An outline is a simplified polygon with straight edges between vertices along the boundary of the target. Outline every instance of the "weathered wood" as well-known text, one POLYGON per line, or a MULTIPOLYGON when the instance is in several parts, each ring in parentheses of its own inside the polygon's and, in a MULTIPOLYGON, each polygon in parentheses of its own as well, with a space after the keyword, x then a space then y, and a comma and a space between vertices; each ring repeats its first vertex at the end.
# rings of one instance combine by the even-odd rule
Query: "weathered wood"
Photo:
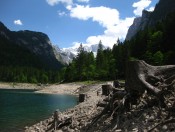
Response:
POLYGON ((157 127, 162 125, 162 126, 166 124, 173 123, 175 123, 175 118, 171 119, 163 120, 163 121, 159 123, 155 126, 149 130, 148 131, 148 132, 152 132, 156 127, 157 129, 157 127))
MULTIPOLYGON (((127 66, 126 75, 126 80, 125 89, 122 90, 120 85, 118 81, 114 82, 114 87, 107 85, 103 85, 102 88, 102 94, 105 95, 109 95, 108 98, 104 99, 105 102, 100 103, 99 105, 105 108, 99 113, 101 114, 96 115, 89 126, 90 127, 98 121, 104 115, 111 114, 110 118, 116 119, 117 117, 118 121, 113 129, 114 130, 118 127, 120 127, 120 116, 124 116, 124 113, 128 115, 133 113, 128 111, 134 110, 137 114, 138 113, 137 109, 140 108, 148 108, 154 106, 158 107, 160 109, 161 107, 168 108, 168 105, 166 107, 167 100, 167 96, 169 100, 170 93, 173 97, 175 95, 171 92, 175 90, 175 65, 161 66, 152 66, 147 64, 143 61, 137 60, 139 61, 132 61, 128 62, 127 66)), ((158 124, 159 125, 170 123, 174 123, 175 119, 171 120, 167 120, 166 122, 158 124)), ((170 106, 172 107, 166 110, 168 111, 169 109, 169 111, 174 110, 175 106, 175 105, 170 105, 173 103, 169 103, 169 107, 170 106)), ((150 130, 150 131, 154 129, 154 128, 150 130)))
POLYGON ((113 83, 113 87, 116 88, 120 88, 125 86, 125 83, 123 82, 119 82, 118 80, 114 80, 113 83))
POLYGON ((84 102, 87 96, 86 94, 79 94, 79 103, 84 102))
POLYGON ((113 86, 116 88, 120 87, 120 84, 118 80, 114 80, 113 82, 113 86))
MULTIPOLYGON (((160 97, 162 94, 162 89, 159 88, 159 86, 165 86, 168 84, 165 85, 165 80, 172 76, 173 79, 175 74, 175 67, 174 65, 160 66, 152 66, 148 64, 143 61, 139 60, 135 61, 129 61, 127 65, 126 72, 126 89, 128 92, 133 90, 138 92, 140 93, 144 93, 145 89, 146 90, 158 97, 160 97)), ((170 79, 171 81, 173 80, 171 79, 170 79)))
POLYGON ((101 102, 97 104, 97 107, 104 107, 108 104, 105 102, 101 102))
POLYGON ((121 90, 116 92, 113 94, 113 99, 116 99, 114 100, 118 99, 117 100, 122 99, 123 99, 123 97, 127 94, 125 90, 121 90))
POLYGON ((102 85, 102 95, 108 96, 110 93, 111 89, 111 85, 102 85))

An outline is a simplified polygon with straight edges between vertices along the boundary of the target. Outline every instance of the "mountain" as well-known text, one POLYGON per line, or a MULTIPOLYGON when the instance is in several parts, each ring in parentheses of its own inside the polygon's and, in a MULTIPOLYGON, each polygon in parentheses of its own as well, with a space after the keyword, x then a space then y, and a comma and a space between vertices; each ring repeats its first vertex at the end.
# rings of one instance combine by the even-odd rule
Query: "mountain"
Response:
POLYGON ((155 10, 153 12, 149 12, 145 10, 143 10, 142 15, 142 17, 135 18, 133 22, 133 23, 128 30, 128 32, 126 36, 126 39, 124 40, 129 40, 134 36, 135 36, 137 32, 144 29, 148 26, 148 27, 153 26, 159 21, 163 20, 168 14, 174 11, 175 11, 175 1, 173 0, 160 0, 156 6, 155 5, 155 10))
POLYGON ((9 64, 8 63, 8 59, 9 60, 13 61, 9 63, 15 64, 12 66, 30 66, 42 68, 47 69, 58 69, 62 67, 62 65, 60 61, 56 57, 54 51, 54 49, 50 41, 50 40, 46 34, 40 32, 36 32, 27 30, 19 31, 10 31, 1 21, 0 24, 0 40, 1 54, 0 61, 2 62, 1 65, 11 65, 9 64), (16 58, 13 57, 15 56, 16 58), (11 59, 14 58, 13 60, 11 59))
POLYGON ((155 24, 159 21, 163 20, 168 14, 175 11, 175 1, 173 0, 159 0, 159 2, 156 6, 154 11, 151 13, 150 18, 148 24, 148 26, 151 26, 155 24))
POLYGON ((54 46, 52 47, 54 47, 54 51, 57 58, 58 59, 64 64, 69 64, 72 60, 75 56, 76 57, 77 56, 73 53, 74 52, 70 50, 69 52, 69 50, 67 51, 63 49, 61 49, 56 45, 54 46))
MULTIPOLYGON (((91 45, 83 45, 84 50, 88 52, 93 52, 94 54, 95 55, 96 55, 98 48, 98 44, 95 44, 91 45)), ((77 53, 79 47, 69 47, 71 48, 66 48, 60 49, 64 52, 70 52, 74 54, 75 55, 77 55, 78 51, 77 53)), ((103 45, 103 49, 110 48, 108 47, 103 45)))
POLYGON ((128 30, 128 32, 126 36, 126 40, 130 40, 139 30, 143 30, 147 24, 149 20, 151 12, 149 12, 145 10, 143 10, 142 13, 142 17, 138 17, 134 19, 133 23, 128 30))
MULTIPOLYGON (((20 31, 10 31, 1 21, 0 24, 0 38, 1 44, 0 42, 1 52, 1 58, 0 62, 2 62, 1 65, 10 65, 12 62, 14 66, 19 66, 17 65, 24 66, 29 66, 42 68, 43 67, 47 69, 58 69, 63 66, 61 65, 69 64, 72 60, 77 54, 78 47, 73 47, 60 49, 58 46, 52 45, 47 35, 43 33, 26 30, 20 31), (11 62, 6 61, 11 59, 11 62), (12 58, 16 58, 17 59, 12 59, 12 58), (15 52, 15 50, 17 51, 19 52, 15 52)), ((98 43, 90 46, 84 46, 84 50, 88 52, 93 52, 96 57, 98 47, 98 43)), ((107 48, 104 45, 104 49, 107 48)))
MULTIPOLYGON (((78 53, 78 47, 74 47, 64 48, 60 49, 58 46, 54 46, 55 50, 56 50, 56 54, 59 54, 61 57, 61 61, 65 64, 69 64, 72 60, 78 53)), ((98 44, 93 44, 95 45, 89 45, 91 46, 87 45, 83 46, 84 50, 88 52, 93 52, 94 56, 98 55, 97 54, 98 46, 98 44)), ((103 45, 103 49, 106 49, 110 47, 108 47, 103 45)))

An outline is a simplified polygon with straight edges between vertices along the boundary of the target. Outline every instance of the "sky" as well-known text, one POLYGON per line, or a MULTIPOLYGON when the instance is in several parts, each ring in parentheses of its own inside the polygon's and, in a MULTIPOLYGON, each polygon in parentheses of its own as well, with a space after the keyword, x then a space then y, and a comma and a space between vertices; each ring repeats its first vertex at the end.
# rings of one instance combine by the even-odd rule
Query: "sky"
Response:
POLYGON ((159 0, 0 0, 0 21, 4 23, 10 30, 15 31, 24 30, 28 30, 40 32, 47 34, 53 44, 59 46, 60 48, 77 47, 81 44, 86 45, 98 44, 100 39, 105 46, 113 47, 112 46, 118 39, 123 40, 125 39, 129 26, 132 24, 135 17, 141 17, 143 8, 144 9, 149 11, 153 11, 155 7, 159 0))

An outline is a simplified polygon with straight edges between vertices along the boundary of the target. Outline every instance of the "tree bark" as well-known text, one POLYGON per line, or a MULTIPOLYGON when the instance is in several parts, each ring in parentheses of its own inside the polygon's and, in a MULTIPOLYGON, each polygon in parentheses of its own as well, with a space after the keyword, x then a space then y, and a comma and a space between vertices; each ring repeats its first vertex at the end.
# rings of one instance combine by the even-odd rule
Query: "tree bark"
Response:
POLYGON ((163 90, 168 87, 170 83, 172 85, 174 84, 175 76, 175 65, 156 66, 152 66, 148 64, 143 61, 139 60, 135 61, 129 61, 127 65, 126 72, 126 87, 125 87, 128 92, 135 91, 141 93, 141 94, 145 92, 145 90, 146 90, 156 96, 159 97, 162 95, 163 90))

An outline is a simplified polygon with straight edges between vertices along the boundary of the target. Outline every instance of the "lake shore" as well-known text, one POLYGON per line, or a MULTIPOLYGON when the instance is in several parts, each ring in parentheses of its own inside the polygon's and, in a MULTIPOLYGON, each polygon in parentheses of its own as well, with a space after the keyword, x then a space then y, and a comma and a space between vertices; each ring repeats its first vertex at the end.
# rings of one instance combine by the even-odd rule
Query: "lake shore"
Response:
MULTIPOLYGON (((68 118, 73 118, 73 123, 72 121, 71 125, 66 126, 61 129, 57 130, 60 132, 73 132, 84 131, 87 129, 87 125, 91 123, 93 117, 102 111, 101 107, 97 107, 98 102, 100 102, 106 97, 101 95, 102 91, 101 90, 101 86, 104 84, 113 84, 110 82, 98 82, 98 83, 86 85, 82 83, 76 83, 56 84, 40 85, 34 84, 18 83, 12 84, 14 83, 0 83, 0 89, 30 89, 37 90, 34 92, 38 93, 49 94, 60 94, 77 95, 82 94, 80 93, 86 94, 86 98, 84 102, 80 103, 74 107, 65 111, 61 113, 61 117, 65 119, 68 118), (98 92, 99 95, 97 95, 97 90, 98 92)), ((53 118, 54 117, 50 116, 50 118, 46 119, 35 124, 31 126, 26 126, 25 128, 25 132, 43 132, 47 131, 49 132, 53 131, 52 124, 53 118)), ((50 113, 50 115, 54 114, 50 113)))
POLYGON ((76 91, 79 87, 83 86, 83 84, 79 83, 73 83, 57 84, 37 84, 21 83, 12 83, 0 82, 0 89, 19 89, 23 90, 21 89, 28 90, 37 90, 34 92, 38 93, 53 94, 68 94, 72 95, 72 94, 74 95, 76 91))
MULTIPOLYGON (((97 107, 98 102, 103 100, 106 97, 101 95, 101 86, 104 84, 106 84, 106 81, 105 83, 101 83, 93 84, 85 86, 82 86, 77 89, 75 89, 73 93, 76 94, 82 93, 86 94, 86 98, 84 102, 80 103, 73 108, 67 110, 60 114, 61 118, 65 119, 70 118, 72 118, 72 122, 71 124, 64 127, 61 127, 63 128, 56 131, 61 132, 74 132, 85 131, 85 129, 87 129, 86 125, 90 123, 93 117, 102 111, 103 110, 99 107, 97 107), (97 93, 98 90, 98 95, 97 93)), ((38 131, 41 132, 45 132, 45 131, 49 132, 53 131, 52 125, 54 124, 50 123, 53 121, 53 117, 51 115, 51 117, 38 123, 33 125, 34 126, 26 126, 25 128, 25 132, 34 132, 38 131)), ((74 85, 66 84, 66 86, 68 85, 74 87, 74 85)), ((108 84, 113 84, 110 82, 108 82, 108 84)), ((41 91, 44 93, 45 93, 45 91, 41 91)), ((60 86, 62 86, 61 84, 60 86)))

